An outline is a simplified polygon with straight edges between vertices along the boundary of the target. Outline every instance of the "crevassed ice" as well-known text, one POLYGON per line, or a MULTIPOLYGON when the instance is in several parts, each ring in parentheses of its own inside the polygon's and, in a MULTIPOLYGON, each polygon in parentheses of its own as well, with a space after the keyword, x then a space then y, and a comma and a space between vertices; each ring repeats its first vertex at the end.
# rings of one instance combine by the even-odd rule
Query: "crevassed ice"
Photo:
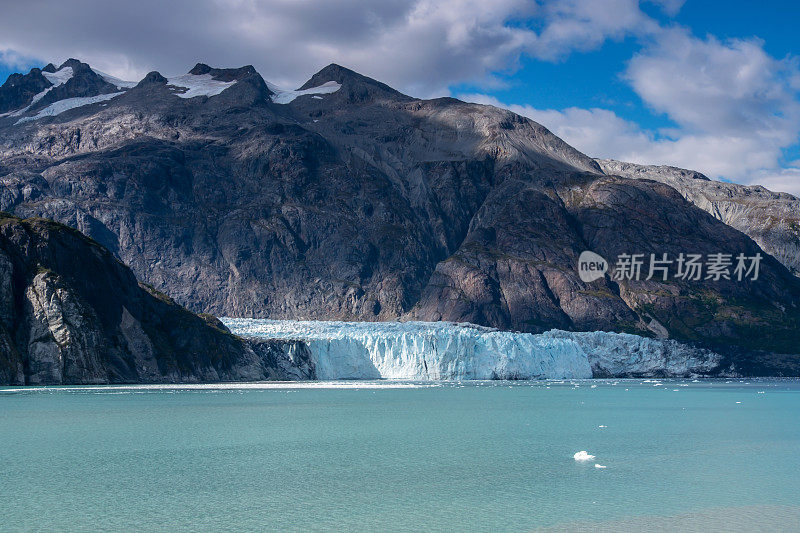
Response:
POLYGON ((222 318, 234 334, 259 338, 304 340, 309 346, 319 379, 397 379, 430 380, 591 378, 596 375, 644 375, 656 373, 667 375, 685 375, 708 372, 719 365, 720 355, 695 349, 670 340, 657 340, 626 334, 599 332, 576 333, 554 330, 540 334, 505 332, 473 325, 442 322, 381 322, 283 321, 260 319, 222 318))

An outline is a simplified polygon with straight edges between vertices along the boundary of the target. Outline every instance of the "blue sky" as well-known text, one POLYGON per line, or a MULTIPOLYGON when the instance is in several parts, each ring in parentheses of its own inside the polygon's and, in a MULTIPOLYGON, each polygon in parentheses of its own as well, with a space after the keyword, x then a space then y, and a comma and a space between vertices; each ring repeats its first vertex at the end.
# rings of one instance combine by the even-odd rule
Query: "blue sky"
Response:
POLYGON ((228 0, 174 0, 168 8, 156 0, 140 0, 135 7, 88 0, 67 6, 53 0, 9 5, 0 26, 0 81, 12 72, 74 56, 118 77, 136 80, 154 68, 168 75, 187 71, 198 60, 221 66, 253 64, 266 79, 280 85, 297 86, 328 62, 341 63, 419 97, 450 95, 473 101, 507 107, 540 122, 588 155, 691 168, 715 177, 800 194, 800 73, 796 24, 800 16, 800 3, 787 1, 637 0, 412 0, 297 2, 273 0, 251 3, 228 0))

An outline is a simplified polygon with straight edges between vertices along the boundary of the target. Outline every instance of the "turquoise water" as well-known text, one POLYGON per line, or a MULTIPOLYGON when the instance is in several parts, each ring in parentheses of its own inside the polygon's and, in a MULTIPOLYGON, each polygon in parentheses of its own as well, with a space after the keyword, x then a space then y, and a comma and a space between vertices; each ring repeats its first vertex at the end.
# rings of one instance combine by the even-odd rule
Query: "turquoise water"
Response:
POLYGON ((136 530, 158 531, 253 530, 439 530, 525 531, 543 527, 556 530, 673 528, 713 530, 758 529, 797 530, 800 526, 800 384, 796 381, 608 381, 560 382, 486 382, 438 385, 352 382, 304 385, 158 386, 3 389, 0 393, 0 527, 4 530, 136 530), (581 464, 572 455, 583 449, 597 458, 581 464))

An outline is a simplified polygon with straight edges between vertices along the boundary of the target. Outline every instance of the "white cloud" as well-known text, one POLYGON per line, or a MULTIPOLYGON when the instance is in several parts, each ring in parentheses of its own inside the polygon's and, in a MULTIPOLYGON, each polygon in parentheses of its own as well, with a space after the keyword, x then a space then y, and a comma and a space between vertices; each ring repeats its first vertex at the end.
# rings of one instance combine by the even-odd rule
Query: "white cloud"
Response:
POLYGON ((674 16, 678 14, 682 7, 685 3, 685 0, 649 0, 654 4, 658 5, 664 13, 670 16, 674 16))
POLYGON ((138 79, 154 68, 168 75, 185 72, 199 60, 217 66, 238 66, 251 62, 270 82, 295 87, 324 65, 336 61, 420 97, 447 93, 447 87, 458 82, 492 83, 492 73, 514 68, 522 53, 545 59, 559 59, 573 51, 597 48, 608 38, 620 38, 657 27, 640 9, 637 0, 438 0, 327 0, 319 3, 306 0, 139 0, 135 2, 109 2, 102 0, 41 0, 34 2, 5 2, 0 20, 0 48, 54 62, 75 56, 119 78, 138 79))
POLYGON ((572 107, 562 110, 538 109, 531 106, 507 105, 490 96, 478 94, 464 94, 457 97, 467 101, 503 107, 542 124, 571 145, 592 157, 609 158, 643 164, 662 164, 697 170, 715 178, 729 178, 745 184, 761 184, 775 191, 788 192, 800 197, 800 163, 783 169, 777 163, 781 151, 757 136, 746 137, 706 134, 696 135, 684 133, 676 138, 660 138, 657 133, 643 129, 636 123, 623 119, 611 110, 597 108, 585 109, 572 107))
POLYGON ((767 188, 774 191, 791 193, 795 196, 800 197, 800 166, 792 166, 787 168, 779 169, 775 171, 764 171, 753 178, 750 183, 762 185, 767 188))
POLYGON ((602 1, 580 0, 560 0, 543 5, 540 15, 545 21, 544 29, 533 37, 527 49, 533 56, 543 59, 560 59, 574 50, 583 51, 597 48, 609 39, 620 39, 632 34, 644 35, 658 30, 658 24, 639 9, 638 0, 606 0, 602 1))
POLYGON ((800 100, 798 96, 800 70, 794 59, 774 59, 764 51, 762 42, 755 40, 736 40, 721 42, 713 37, 698 39, 682 29, 668 29, 653 34, 653 41, 631 60, 624 76, 644 102, 656 112, 666 114, 678 127, 660 131, 648 131, 606 109, 584 109, 542 110, 530 106, 508 105, 483 95, 462 95, 464 99, 506 107, 539 122, 580 150, 594 157, 607 157, 644 164, 666 164, 697 170, 716 178, 725 178, 748 184, 760 183, 777 190, 800 195, 800 164, 781 164, 784 149, 797 145, 800 135, 800 100))
POLYGON ((792 87, 793 77, 799 74, 796 64, 789 60, 775 60, 764 51, 762 42, 757 40, 733 40, 723 43, 711 36, 706 39, 695 38, 682 28, 661 32, 654 45, 646 48, 630 61, 625 76, 642 99, 656 111, 665 113, 682 126, 695 131, 722 131, 747 135, 775 136, 777 142, 786 142, 795 139, 800 119, 800 103, 797 99, 797 89, 792 87))
MULTIPOLYGON (((73 56, 122 79, 138 79, 154 68, 167 75, 185 72, 199 60, 219 67, 252 63, 269 81, 287 87, 298 86, 315 71, 331 62, 341 63, 416 96, 427 97, 449 94, 448 86, 468 81, 486 88, 503 81, 493 74, 514 71, 523 55, 558 62, 573 52, 599 48, 605 41, 635 36, 644 47, 629 63, 623 76, 650 109, 668 116, 678 127, 670 131, 648 131, 604 108, 546 110, 507 106, 540 122, 587 154, 639 162, 673 164, 744 182, 761 179, 799 193, 796 167, 780 164, 783 149, 797 144, 800 133, 800 70, 794 60, 771 58, 758 40, 719 41, 713 37, 698 39, 679 27, 662 28, 641 10, 638 0, 380 0, 328 0, 320 3, 309 0, 141 0, 129 2, 38 0, 34 2, 5 2, 0 19, 0 63, 23 69, 32 57, 56 63, 73 56)), ((647 0, 671 16, 680 11, 684 0, 647 0)))
POLYGON ((24 70, 30 68, 30 66, 38 64, 38 62, 33 58, 25 56, 14 50, 8 49, 0 49, 0 64, 12 69, 24 70))
POLYGON ((573 107, 562 110, 540 109, 527 105, 513 105, 506 104, 491 96, 480 94, 462 94, 457 97, 466 101, 506 108, 520 115, 525 116, 545 126, 574 147, 591 156, 612 157, 628 161, 638 158, 641 153, 649 150, 655 141, 653 137, 641 129, 637 124, 623 119, 610 110, 597 108, 587 109, 573 107))

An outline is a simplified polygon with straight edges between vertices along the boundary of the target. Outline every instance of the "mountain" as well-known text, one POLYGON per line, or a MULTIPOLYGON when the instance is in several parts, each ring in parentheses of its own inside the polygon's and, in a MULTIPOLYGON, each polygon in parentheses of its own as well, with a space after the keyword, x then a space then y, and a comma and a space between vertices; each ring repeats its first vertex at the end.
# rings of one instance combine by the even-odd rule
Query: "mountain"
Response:
POLYGON ((617 175, 633 179, 648 179, 664 183, 674 188, 687 200, 716 218, 751 237, 762 249, 780 261, 796 275, 800 277, 800 200, 789 193, 775 193, 761 186, 749 186, 710 180, 699 172, 667 166, 641 165, 610 160, 597 159, 598 163, 606 174, 617 175))
POLYGON ((265 341, 250 344, 231 334, 216 318, 195 316, 153 288, 138 284, 132 272, 100 245, 71 228, 43 219, 23 219, 0 213, 0 384, 65 384, 145 382, 230 381, 295 378, 313 376, 313 369, 307 368, 308 351, 301 342, 265 341))
MULTIPOLYGON (((553 328, 577 331, 604 330, 675 339, 738 355, 739 360, 800 352, 800 279, 746 235, 688 201, 671 185, 616 175, 536 123, 506 110, 444 98, 421 101, 336 64, 325 67, 297 90, 283 90, 264 80, 252 67, 219 70, 199 63, 187 74, 170 78, 154 72, 136 84, 105 79, 116 92, 90 91, 41 107, 15 96, 18 107, 0 118, 0 208, 22 216, 46 216, 81 230, 111 250, 142 279, 194 311, 230 316, 296 319, 465 321, 506 330, 540 332, 553 328), (613 279, 609 274, 593 282, 582 281, 577 270, 578 256, 589 249, 612 263, 622 254, 702 254, 763 255, 758 280, 613 279)), ((6 83, 0 90, 0 101, 20 92, 6 83)), ((35 70, 24 83, 35 86, 35 70)))

